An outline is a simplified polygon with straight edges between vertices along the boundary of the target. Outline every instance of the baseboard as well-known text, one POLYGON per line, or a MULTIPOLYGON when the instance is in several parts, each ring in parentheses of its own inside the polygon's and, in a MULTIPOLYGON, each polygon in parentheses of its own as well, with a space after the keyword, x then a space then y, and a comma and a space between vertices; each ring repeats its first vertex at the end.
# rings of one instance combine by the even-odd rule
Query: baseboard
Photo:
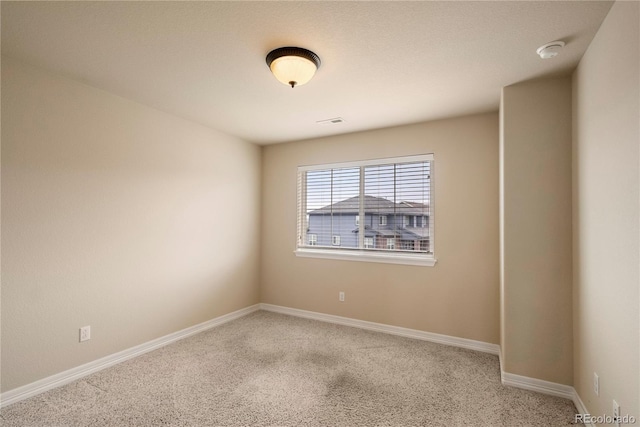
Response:
POLYGON ((260 303, 244 308, 159 338, 88 363, 0 394, 0 408, 4 407, 52 389, 69 383, 104 369, 185 338, 247 315, 260 309, 260 303))
POLYGON ((561 384, 515 374, 509 373, 502 371, 501 374, 501 380, 503 385, 511 386, 550 395, 573 400, 575 393, 573 387, 561 384))
MULTIPOLYGON (((577 410, 577 414, 590 414, 574 387, 552 382, 537 379, 504 372, 501 362, 501 381, 503 385, 510 386, 572 400, 577 410)), ((592 423, 585 423, 586 426, 595 427, 592 423)), ((500 356, 502 362, 502 358, 500 354, 500 356)))
POLYGON ((501 378, 501 384, 511 386, 541 393, 555 396, 572 400, 579 414, 584 414, 588 413, 585 406, 579 396, 574 387, 524 376, 504 372, 502 352, 500 348, 499 354, 501 378))
POLYGON ((499 354, 501 378, 501 383, 505 385, 555 396, 573 400, 576 393, 573 387, 557 383, 542 380, 510 373, 504 371, 502 352, 500 348, 499 354))
MULTIPOLYGON (((573 402, 576 407, 578 414, 589 414, 589 413, 586 407, 575 389, 574 390, 573 402)), ((588 422, 590 423, 583 423, 587 426, 592 427, 596 427, 595 424, 588 422)))
POLYGON ((498 355, 499 351, 499 345, 474 340, 433 333, 400 327, 366 321, 316 312, 263 303, 259 306, 263 310, 326 322, 348 326, 421 340, 434 342, 447 345, 479 351, 492 354, 498 355))

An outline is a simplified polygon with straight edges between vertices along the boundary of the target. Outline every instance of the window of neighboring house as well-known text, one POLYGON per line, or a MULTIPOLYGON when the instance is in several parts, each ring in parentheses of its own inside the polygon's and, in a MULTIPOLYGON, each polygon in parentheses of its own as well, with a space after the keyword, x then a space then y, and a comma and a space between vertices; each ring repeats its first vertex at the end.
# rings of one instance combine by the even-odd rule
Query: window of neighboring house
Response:
POLYGON ((409 250, 414 250, 415 244, 414 246, 414 241, 410 240, 404 240, 401 242, 402 248, 402 249, 409 250))
POLYGON ((433 190, 432 174, 434 162, 433 154, 323 165, 303 166, 298 168, 298 236, 295 255, 314 257, 433 266, 435 262, 433 240, 434 229, 433 190), (380 218, 366 227, 369 237, 365 237, 365 221, 359 221, 367 215, 380 218), (418 226, 418 217, 422 218, 422 230, 418 226), (413 221, 414 228, 406 229, 413 221), (371 232, 379 242, 377 246, 371 232), (413 244, 403 244, 406 239, 413 244), (386 220, 390 215, 393 221, 386 220))
POLYGON ((387 241, 387 249, 391 249, 389 250, 395 249, 395 238, 388 238, 387 241))
POLYGON ((364 240, 364 247, 368 249, 368 248, 372 248, 374 247, 373 238, 371 237, 365 237, 364 240))

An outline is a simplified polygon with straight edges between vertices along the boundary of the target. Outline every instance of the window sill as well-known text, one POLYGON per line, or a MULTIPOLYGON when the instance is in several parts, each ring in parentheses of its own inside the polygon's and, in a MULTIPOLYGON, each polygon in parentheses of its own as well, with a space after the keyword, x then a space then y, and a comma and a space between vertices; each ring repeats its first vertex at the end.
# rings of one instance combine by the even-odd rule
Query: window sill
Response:
POLYGON ((433 267, 436 262, 436 258, 428 258, 423 255, 416 255, 405 253, 400 253, 394 254, 364 251, 360 250, 338 250, 316 249, 301 248, 294 251, 295 255, 299 257, 328 259, 369 262, 424 266, 433 267))

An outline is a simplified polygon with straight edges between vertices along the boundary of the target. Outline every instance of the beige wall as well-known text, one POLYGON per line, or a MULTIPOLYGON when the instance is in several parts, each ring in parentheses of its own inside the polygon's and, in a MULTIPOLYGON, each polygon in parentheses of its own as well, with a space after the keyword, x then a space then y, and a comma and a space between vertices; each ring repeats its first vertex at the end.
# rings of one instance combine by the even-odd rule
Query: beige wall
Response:
POLYGON ((90 87, 30 67, 3 57, 2 62, 2 392, 258 302, 260 148, 195 124, 90 87), (78 343, 78 327, 91 324, 92 340, 78 343))
POLYGON ((270 146, 260 148, 193 123, 3 57, 2 62, 2 295, 2 392, 258 302, 269 303, 502 344, 504 371, 563 384, 573 384, 592 414, 610 414, 612 398, 621 403, 622 413, 640 418, 640 322, 639 107, 638 2, 616 2, 573 77, 526 82, 503 89, 500 114, 486 114, 270 146), (414 154, 434 153, 436 267, 424 267, 300 258, 294 256, 296 213, 296 166, 414 154), (91 324, 92 340, 78 344, 78 327, 91 324), (593 395, 592 372, 600 374, 600 397, 593 395), (346 291, 346 302, 338 302, 338 291, 346 291))
POLYGON ((499 342, 498 209, 498 117, 495 113, 270 146, 263 148, 263 175, 261 293, 263 302, 494 343, 499 342), (434 153, 435 243, 437 263, 435 267, 423 267, 320 259, 298 258, 294 255, 296 236, 296 167, 303 165, 417 154, 434 153), (338 291, 346 291, 346 302, 338 302, 338 291))
POLYGON ((573 109, 574 131, 573 147, 574 311, 574 386, 591 414, 612 414, 612 398, 621 405, 621 413, 634 415, 640 421, 639 289, 640 285, 639 216, 639 172, 640 110, 639 3, 618 1, 613 6, 573 76, 573 109), (593 372, 600 376, 600 393, 597 397, 593 390, 593 372))
POLYGON ((571 170, 571 83, 569 78, 529 81, 503 88, 501 108, 500 138, 501 162, 501 242, 503 257, 501 277, 502 315, 502 363, 505 372, 568 385, 572 384, 572 319, 571 170))

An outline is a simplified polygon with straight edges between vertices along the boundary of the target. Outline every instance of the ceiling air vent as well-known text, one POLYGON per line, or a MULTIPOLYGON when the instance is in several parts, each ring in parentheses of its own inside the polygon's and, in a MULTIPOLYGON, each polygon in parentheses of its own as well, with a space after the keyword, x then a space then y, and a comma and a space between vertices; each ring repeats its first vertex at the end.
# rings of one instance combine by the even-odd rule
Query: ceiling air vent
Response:
POLYGON ((321 124, 331 124, 329 125, 337 124, 345 122, 345 120, 344 119, 340 117, 335 117, 337 118, 333 118, 324 120, 317 121, 316 123, 321 124))

